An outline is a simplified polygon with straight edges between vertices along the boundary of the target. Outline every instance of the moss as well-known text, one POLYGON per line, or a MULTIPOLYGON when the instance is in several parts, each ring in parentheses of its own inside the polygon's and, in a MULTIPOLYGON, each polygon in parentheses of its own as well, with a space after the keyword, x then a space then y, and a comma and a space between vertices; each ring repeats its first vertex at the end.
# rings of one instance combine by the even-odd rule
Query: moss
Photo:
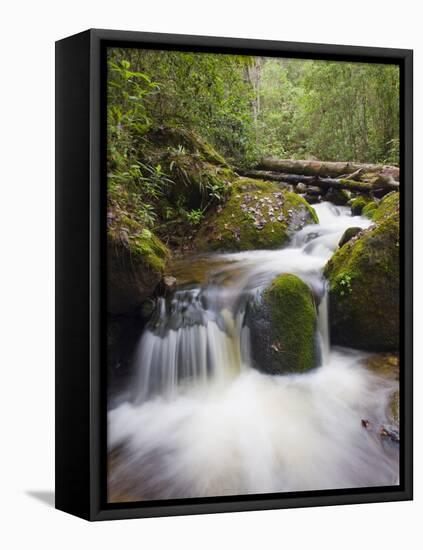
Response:
POLYGON ((139 235, 136 235, 129 239, 129 250, 135 261, 139 260, 145 265, 146 269, 150 269, 162 273, 164 270, 169 254, 167 247, 149 230, 144 228, 139 235))
POLYGON ((141 227, 139 223, 130 218, 123 217, 108 232, 108 260, 107 264, 108 286, 108 312, 115 314, 127 313, 136 309, 147 298, 151 295, 163 275, 170 253, 168 249, 150 230, 141 227))
POLYGON ((289 240, 291 231, 299 228, 308 223, 317 223, 317 217, 315 212, 302 197, 288 191, 279 191, 276 186, 268 182, 239 178, 233 185, 232 194, 223 207, 219 207, 205 220, 196 238, 195 245, 198 251, 234 251, 258 249, 269 249, 281 247, 289 240))
POLYGON ((316 362, 315 337, 316 321, 316 308, 309 287, 295 275, 285 274, 278 277, 266 291, 264 297, 270 308, 271 322, 271 350, 277 361, 281 363, 284 371, 303 372, 308 370, 315 366, 316 362))
POLYGON ((233 191, 237 193, 241 193, 245 192, 254 191, 276 192, 280 190, 275 183, 267 181, 242 177, 237 178, 233 185, 233 191))
MULTIPOLYGON (((368 186, 367 182, 361 184, 361 182, 354 181, 354 186, 355 184, 356 191, 366 193, 368 190, 368 186)), ((341 179, 343 178, 339 179, 340 183, 346 186, 346 190, 351 185, 351 181, 347 179, 341 179)))
POLYGON ((398 349, 399 339, 399 213, 396 212, 379 223, 362 232, 359 236, 338 249, 325 267, 324 272, 329 281, 330 291, 330 315, 332 340, 336 344, 373 351, 388 351, 398 349))
POLYGON ((378 207, 378 205, 376 201, 370 201, 362 210, 362 215, 367 217, 373 220, 373 216, 378 207))
POLYGON ((399 211, 400 203, 400 199, 399 192, 394 191, 385 196, 380 202, 376 210, 372 213, 372 218, 374 222, 380 222, 399 211))
POLYGON ((351 205, 351 212, 353 216, 361 215, 363 210, 367 205, 370 201, 371 202, 369 198, 361 195, 352 200, 351 205))

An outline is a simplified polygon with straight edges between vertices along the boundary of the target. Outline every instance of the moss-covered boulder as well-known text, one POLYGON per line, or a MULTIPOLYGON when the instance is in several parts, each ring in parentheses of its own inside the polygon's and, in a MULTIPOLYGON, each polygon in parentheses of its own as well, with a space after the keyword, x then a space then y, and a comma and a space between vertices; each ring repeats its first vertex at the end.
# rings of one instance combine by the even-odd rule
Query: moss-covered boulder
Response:
POLYGON ((386 195, 378 204, 376 209, 372 212, 371 219, 377 223, 382 221, 395 213, 399 212, 400 204, 400 196, 399 192, 394 191, 386 195))
POLYGON ((339 242, 338 245, 340 247, 344 246, 344 245, 359 234, 362 230, 362 228, 358 227, 350 227, 346 229, 339 242))
POLYGON ((318 223, 317 215, 311 206, 300 196, 292 192, 281 190, 274 184, 258 180, 251 180, 247 178, 237 178, 233 183, 231 195, 224 205, 220 206, 204 221, 195 241, 195 246, 198 251, 222 251, 226 252, 259 249, 273 249, 283 246, 288 241, 292 231, 297 230, 310 223, 318 223))
POLYGON ((362 215, 368 217, 369 219, 373 219, 373 216, 378 207, 378 204, 374 199, 366 204, 362 210, 362 215))
POLYGON ((352 216, 356 216, 361 215, 363 210, 371 200, 366 196, 360 195, 359 196, 352 200, 350 204, 351 204, 351 210, 352 216))
POLYGON ((399 341, 399 301, 400 297, 399 278, 399 209, 391 208, 390 215, 382 216, 376 224, 365 230, 336 251, 330 261, 326 264, 324 272, 329 281, 329 294, 331 333, 332 343, 370 351, 389 351, 398 349, 399 341))
POLYGON ((271 374, 278 374, 308 371, 316 365, 317 361, 316 338, 316 327, 317 317, 316 308, 312 294, 308 286, 296 276, 291 274, 283 274, 275 279, 259 299, 249 304, 246 313, 246 323, 250 331, 251 351, 253 366, 259 370, 271 374))
POLYGON ((169 254, 168 250, 164 244, 147 229, 143 229, 138 233, 130 234, 122 228, 119 230, 109 231, 108 238, 108 251, 107 264, 108 312, 114 314, 119 314, 131 312, 141 305, 143 301, 151 295, 162 277, 169 254))

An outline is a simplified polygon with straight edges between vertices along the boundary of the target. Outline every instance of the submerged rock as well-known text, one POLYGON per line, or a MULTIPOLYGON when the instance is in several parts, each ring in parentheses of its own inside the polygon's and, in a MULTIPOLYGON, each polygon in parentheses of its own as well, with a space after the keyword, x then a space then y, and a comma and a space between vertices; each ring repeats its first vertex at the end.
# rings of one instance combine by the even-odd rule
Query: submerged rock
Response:
MULTIPOLYGON (((399 269, 399 214, 398 201, 396 207, 392 204, 388 205, 382 201, 380 214, 377 218, 377 224, 372 226, 337 250, 323 271, 329 282, 329 291, 331 339, 334 344, 372 351, 393 351, 399 348, 399 310, 400 304, 399 269)), ((389 199, 393 202, 398 199, 389 199)))
POLYGON ((399 381, 399 357, 398 353, 381 353, 377 354, 373 354, 368 357, 365 362, 365 366, 370 370, 380 376, 387 379, 395 380, 399 381))
POLYGON ((287 243, 292 232, 301 228, 307 224, 319 222, 316 213, 300 195, 284 190, 280 190, 275 184, 258 180, 251 180, 247 178, 238 178, 233 186, 232 194, 225 204, 210 215, 202 225, 195 239, 195 248, 199 251, 237 251, 259 249, 271 249, 280 247, 287 243))
POLYGON ((316 308, 312 294, 308 286, 295 275, 285 274, 276 278, 270 286, 263 294, 258 302, 250 303, 246 315, 246 323, 250 331, 252 361, 255 368, 268 374, 279 374, 297 372, 304 372, 316 366, 317 359, 316 340, 315 336, 317 317, 316 308))

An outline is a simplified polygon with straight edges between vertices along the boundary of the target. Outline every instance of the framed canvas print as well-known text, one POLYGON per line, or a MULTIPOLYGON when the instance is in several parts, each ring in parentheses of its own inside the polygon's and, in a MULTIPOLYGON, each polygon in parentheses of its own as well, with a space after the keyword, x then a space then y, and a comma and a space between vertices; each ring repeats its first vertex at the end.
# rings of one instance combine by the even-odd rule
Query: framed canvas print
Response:
POLYGON ((87 31, 56 43, 56 507, 91 521, 95 520, 404 500, 412 499, 412 51, 405 50, 95 30, 87 31))

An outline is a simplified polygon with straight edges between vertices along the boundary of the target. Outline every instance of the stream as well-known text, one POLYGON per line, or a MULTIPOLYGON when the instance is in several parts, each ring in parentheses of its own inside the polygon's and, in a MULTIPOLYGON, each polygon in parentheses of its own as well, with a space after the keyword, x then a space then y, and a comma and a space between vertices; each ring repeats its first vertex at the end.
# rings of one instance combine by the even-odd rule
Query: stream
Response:
POLYGON ((377 375, 363 366, 368 354, 354 350, 329 346, 328 303, 322 271, 346 229, 351 226, 366 227, 372 222, 357 215, 352 220, 350 209, 324 202, 314 206, 321 223, 307 226, 294 235, 289 246, 279 250, 259 250, 186 259, 175 269, 175 275, 181 283, 171 297, 159 299, 155 313, 140 336, 133 360, 134 375, 126 392, 113 402, 108 413, 109 501, 168 499, 378 486, 399 484, 399 445, 380 437, 378 430, 364 429, 360 420, 365 419, 373 426, 388 425, 387 411, 390 397, 397 388, 397 382, 377 375), (251 366, 249 328, 244 322, 247 303, 257 298, 276 276, 283 273, 294 273, 309 285, 319 304, 316 336, 320 352, 320 366, 304 374, 266 375, 251 366))

